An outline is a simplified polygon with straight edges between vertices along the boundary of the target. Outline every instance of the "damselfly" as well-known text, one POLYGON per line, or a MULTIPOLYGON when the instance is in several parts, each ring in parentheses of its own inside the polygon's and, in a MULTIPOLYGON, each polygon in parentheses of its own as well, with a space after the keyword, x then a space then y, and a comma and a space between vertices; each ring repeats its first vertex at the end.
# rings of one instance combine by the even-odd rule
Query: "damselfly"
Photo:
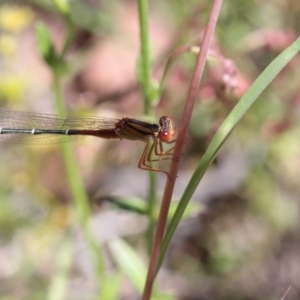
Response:
POLYGON ((121 119, 97 118, 93 117, 61 117, 49 114, 41 114, 17 111, 4 110, 0 109, 0 140, 7 139, 12 139, 15 143, 38 144, 46 144, 63 142, 81 136, 93 136, 108 139, 119 139, 138 140, 146 143, 145 147, 138 164, 139 168, 145 170, 168 173, 151 165, 152 162, 170 159, 174 149, 174 146, 165 151, 163 147, 163 143, 170 144, 174 143, 175 127, 171 118, 167 116, 162 116, 159 121, 159 124, 153 124, 135 119, 126 117, 121 119))

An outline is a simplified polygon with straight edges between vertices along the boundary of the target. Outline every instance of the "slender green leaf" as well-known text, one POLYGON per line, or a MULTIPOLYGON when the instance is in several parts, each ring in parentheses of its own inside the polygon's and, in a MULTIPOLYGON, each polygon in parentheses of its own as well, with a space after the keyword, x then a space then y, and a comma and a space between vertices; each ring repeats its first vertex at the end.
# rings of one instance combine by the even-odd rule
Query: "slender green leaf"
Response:
POLYGON ((70 7, 68 1, 69 0, 52 0, 52 1, 55 5, 61 14, 65 15, 69 15, 70 13, 70 7))
POLYGON ((101 296, 106 300, 112 300, 119 299, 120 297, 121 289, 120 285, 121 283, 122 275, 119 273, 110 273, 105 276, 106 277, 104 283, 102 281, 101 286, 101 296))
POLYGON ((68 277, 70 269, 72 262, 72 257, 73 253, 71 245, 69 242, 65 242, 62 246, 58 253, 57 260, 57 271, 54 278, 53 279, 48 291, 48 296, 45 298, 48 300, 58 300, 62 299, 62 300, 66 298, 67 287, 68 283, 68 277))
POLYGON ((136 212, 143 215, 147 214, 147 210, 148 206, 146 202, 138 198, 130 197, 106 197, 105 200, 113 204, 119 208, 133 212, 136 212))
POLYGON ((145 276, 146 278, 146 267, 137 254, 135 250, 130 247, 127 243, 120 239, 112 240, 108 245, 113 255, 114 259, 117 263, 122 271, 127 275, 129 279, 137 290, 141 293, 143 291, 145 276))
POLYGON ((38 48, 40 53, 44 60, 48 65, 52 66, 55 64, 56 56, 50 33, 47 27, 44 23, 40 22, 38 22, 35 27, 35 29, 37 41, 38 48))

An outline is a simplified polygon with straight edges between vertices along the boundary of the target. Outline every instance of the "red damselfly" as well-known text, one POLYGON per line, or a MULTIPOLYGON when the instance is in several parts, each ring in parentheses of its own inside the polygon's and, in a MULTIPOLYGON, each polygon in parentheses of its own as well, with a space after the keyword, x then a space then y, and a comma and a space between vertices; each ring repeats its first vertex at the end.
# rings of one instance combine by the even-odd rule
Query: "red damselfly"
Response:
POLYGON ((167 116, 162 116, 159 121, 159 124, 153 124, 132 118, 125 117, 120 119, 116 119, 91 117, 61 117, 56 115, 4 110, 0 108, 0 140, 11 140, 16 143, 35 144, 44 144, 64 142, 73 138, 77 138, 81 136, 93 136, 108 139, 125 139, 142 141, 146 143, 145 147, 138 164, 139 168, 145 170, 168 173, 151 165, 152 162, 170 159, 174 149, 174 146, 164 151, 163 144, 171 144, 175 142, 175 127, 171 118, 167 116))

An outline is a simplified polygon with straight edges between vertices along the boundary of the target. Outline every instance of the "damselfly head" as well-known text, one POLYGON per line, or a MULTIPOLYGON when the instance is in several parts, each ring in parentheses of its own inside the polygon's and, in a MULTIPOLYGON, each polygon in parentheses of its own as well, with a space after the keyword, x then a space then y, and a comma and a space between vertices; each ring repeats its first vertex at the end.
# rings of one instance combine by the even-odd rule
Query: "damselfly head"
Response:
POLYGON ((159 121, 160 128, 159 133, 159 137, 161 141, 166 142, 170 142, 175 135, 176 133, 175 126, 173 121, 171 117, 166 116, 162 116, 159 121))

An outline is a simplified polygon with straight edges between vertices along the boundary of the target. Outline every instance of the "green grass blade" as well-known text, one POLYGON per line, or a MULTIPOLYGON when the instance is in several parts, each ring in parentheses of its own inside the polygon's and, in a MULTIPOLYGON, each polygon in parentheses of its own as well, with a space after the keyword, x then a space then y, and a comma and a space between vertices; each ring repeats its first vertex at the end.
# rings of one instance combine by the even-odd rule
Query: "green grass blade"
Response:
POLYGON ((142 292, 146 275, 146 267, 133 248, 127 243, 120 239, 116 239, 108 243, 108 246, 116 262, 119 267, 128 278, 136 289, 137 291, 142 292))
POLYGON ((216 156, 219 150, 230 134, 238 122, 268 85, 275 77, 300 50, 300 37, 286 49, 275 59, 271 63, 255 81, 245 94, 236 105, 221 126, 215 135, 200 162, 183 194, 177 209, 168 227, 163 243, 158 268, 160 267, 168 247, 177 227, 188 204, 195 190, 198 186, 204 174, 216 156))
POLYGON ((44 299, 51 300, 61 300, 66 299, 67 290, 68 284, 68 278, 72 263, 73 255, 73 250, 70 243, 67 240, 62 246, 58 253, 57 262, 57 269, 58 269, 53 279, 48 291, 48 295, 44 299))

